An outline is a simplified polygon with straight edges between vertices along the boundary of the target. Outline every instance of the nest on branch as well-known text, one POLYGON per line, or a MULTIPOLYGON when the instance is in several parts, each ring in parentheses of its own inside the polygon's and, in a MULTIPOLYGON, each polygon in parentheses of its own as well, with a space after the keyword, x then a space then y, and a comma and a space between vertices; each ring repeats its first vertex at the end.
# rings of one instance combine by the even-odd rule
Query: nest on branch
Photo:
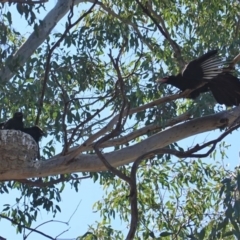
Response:
POLYGON ((32 166, 37 158, 38 154, 38 145, 30 135, 20 131, 14 130, 0 130, 0 171, 23 168, 25 166, 32 166))

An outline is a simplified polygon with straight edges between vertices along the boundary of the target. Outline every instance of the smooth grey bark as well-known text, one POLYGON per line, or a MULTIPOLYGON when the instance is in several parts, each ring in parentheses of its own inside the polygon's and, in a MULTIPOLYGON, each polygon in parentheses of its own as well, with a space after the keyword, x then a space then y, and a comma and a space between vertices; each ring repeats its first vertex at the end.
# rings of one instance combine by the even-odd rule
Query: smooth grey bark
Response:
MULTIPOLYGON (((14 55, 9 57, 10 60, 11 58, 11 62, 17 61, 19 67, 23 66, 26 62, 31 56, 34 52, 44 41, 49 35, 50 33, 57 24, 69 11, 73 1, 75 6, 76 5, 83 1, 77 0, 79 1, 62 0, 58 0, 57 4, 54 7, 45 17, 42 21, 42 23, 38 26, 38 30, 37 32, 33 32, 14 55)), ((15 73, 10 70, 8 66, 5 66, 0 72, 1 79, 0 77, 0 79, 2 83, 9 81, 14 75, 15 73)), ((15 71, 17 70, 16 68, 15 71)))
MULTIPOLYGON (((115 167, 130 163, 136 160, 140 156, 152 150, 162 148, 170 144, 194 135, 216 129, 226 124, 227 121, 230 126, 240 115, 240 107, 237 107, 230 110, 207 116, 194 119, 184 123, 180 124, 158 133, 136 144, 117 151, 115 151, 104 154, 105 158, 115 167)), ((104 171, 106 168, 95 154, 80 154, 69 164, 63 164, 66 158, 65 156, 56 156, 48 160, 39 162, 32 167, 27 167, 16 170, 11 170, 0 173, 0 180, 21 179, 36 177, 40 177, 68 173, 89 171, 91 172, 104 171)))

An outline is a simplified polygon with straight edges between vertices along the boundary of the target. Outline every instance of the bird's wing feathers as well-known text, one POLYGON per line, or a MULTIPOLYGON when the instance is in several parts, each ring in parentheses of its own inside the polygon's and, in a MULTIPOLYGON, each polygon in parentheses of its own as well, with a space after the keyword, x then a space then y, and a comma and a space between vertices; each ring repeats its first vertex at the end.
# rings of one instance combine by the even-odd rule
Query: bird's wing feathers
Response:
POLYGON ((0 125, 0 129, 4 129, 3 128, 6 122, 1 122, 0 125))
POLYGON ((11 129, 12 127, 12 119, 9 119, 8 122, 7 120, 3 126, 4 129, 11 129))
POLYGON ((209 80, 215 77, 222 72, 222 70, 221 66, 223 65, 223 61, 221 59, 217 54, 217 50, 212 50, 196 59, 192 61, 184 68, 182 72, 182 76, 187 79, 194 81, 199 82, 203 80, 209 80))
POLYGON ((21 129, 21 131, 26 133, 33 137, 33 139, 37 142, 39 142, 42 136, 43 138, 44 134, 44 133, 42 129, 37 126, 32 126, 34 127, 25 128, 21 129))
POLYGON ((228 106, 239 105, 240 103, 240 81, 238 78, 231 74, 231 69, 222 68, 226 62, 222 61, 218 55, 216 50, 212 50, 192 61, 184 68, 182 72, 176 76, 171 76, 164 78, 162 82, 173 85, 183 91, 187 89, 195 89, 188 97, 194 99, 201 93, 211 91, 214 97, 219 104, 224 104, 228 106), (198 89, 194 88, 199 87, 198 89), (206 84, 202 86, 202 84, 206 84))
POLYGON ((203 73, 203 79, 205 79, 209 80, 213 78, 222 73, 222 69, 221 66, 223 65, 223 61, 217 56, 214 56, 202 63, 201 66, 203 73))

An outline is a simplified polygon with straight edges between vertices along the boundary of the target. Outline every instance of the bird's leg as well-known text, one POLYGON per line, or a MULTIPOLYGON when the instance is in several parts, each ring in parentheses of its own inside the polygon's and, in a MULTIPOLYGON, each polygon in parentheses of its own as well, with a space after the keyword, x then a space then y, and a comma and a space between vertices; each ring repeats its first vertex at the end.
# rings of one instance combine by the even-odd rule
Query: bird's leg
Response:
POLYGON ((208 83, 206 82, 204 82, 200 84, 195 88, 193 89, 186 89, 186 90, 182 92, 184 96, 188 97, 190 94, 190 93, 199 88, 200 88, 206 84, 208 83))

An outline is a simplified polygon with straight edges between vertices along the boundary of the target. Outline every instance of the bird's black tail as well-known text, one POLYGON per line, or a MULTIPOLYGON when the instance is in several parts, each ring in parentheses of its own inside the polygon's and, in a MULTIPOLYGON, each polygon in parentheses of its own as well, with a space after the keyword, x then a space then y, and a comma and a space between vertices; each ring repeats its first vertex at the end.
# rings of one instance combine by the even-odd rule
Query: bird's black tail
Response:
POLYGON ((208 85, 214 97, 219 104, 224 104, 227 106, 239 105, 240 101, 240 80, 236 77, 229 73, 224 73, 220 74, 211 80, 208 85))

